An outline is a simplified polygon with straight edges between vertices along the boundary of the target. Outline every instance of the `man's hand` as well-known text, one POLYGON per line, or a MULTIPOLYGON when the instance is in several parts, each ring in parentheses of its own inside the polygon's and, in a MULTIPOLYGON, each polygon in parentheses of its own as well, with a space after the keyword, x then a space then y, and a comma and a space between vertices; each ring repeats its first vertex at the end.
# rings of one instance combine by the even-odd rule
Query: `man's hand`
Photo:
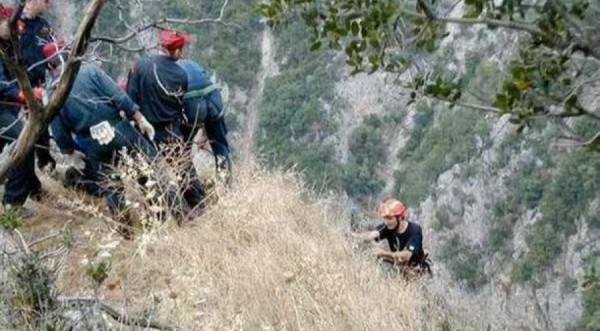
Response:
POLYGON ((133 119, 135 120, 138 127, 141 132, 146 135, 151 141, 154 140, 155 134, 155 129, 139 111, 134 114, 133 119))

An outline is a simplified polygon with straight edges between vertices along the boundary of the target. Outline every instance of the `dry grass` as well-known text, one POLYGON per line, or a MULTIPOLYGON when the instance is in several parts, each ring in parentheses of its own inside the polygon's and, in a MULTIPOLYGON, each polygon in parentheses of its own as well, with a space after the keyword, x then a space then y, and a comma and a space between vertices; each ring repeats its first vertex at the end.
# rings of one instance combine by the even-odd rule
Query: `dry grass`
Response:
POLYGON ((93 293, 91 283, 80 263, 84 259, 95 260, 104 252, 110 252, 111 268, 109 277, 101 286, 99 296, 104 301, 128 311, 155 316, 158 321, 177 326, 183 330, 437 330, 444 314, 421 294, 420 283, 407 283, 399 278, 391 278, 376 265, 371 257, 352 249, 337 226, 342 222, 340 214, 320 206, 294 173, 264 171, 248 164, 236 166, 233 189, 219 193, 219 199, 199 218, 182 226, 172 223, 138 235, 134 241, 125 241, 98 220, 89 220, 88 228, 79 226, 75 231, 76 244, 59 276, 58 284, 65 295, 88 296, 93 293))

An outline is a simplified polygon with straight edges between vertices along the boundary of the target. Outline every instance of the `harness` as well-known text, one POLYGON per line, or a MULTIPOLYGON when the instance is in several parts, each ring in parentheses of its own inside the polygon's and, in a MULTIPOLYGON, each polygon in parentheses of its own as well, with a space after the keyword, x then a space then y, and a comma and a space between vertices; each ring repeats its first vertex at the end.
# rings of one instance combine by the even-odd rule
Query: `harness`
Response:
POLYGON ((215 84, 211 84, 206 87, 202 89, 196 89, 188 92, 184 94, 183 99, 188 99, 198 97, 203 97, 207 95, 216 90, 220 90, 219 86, 215 84))

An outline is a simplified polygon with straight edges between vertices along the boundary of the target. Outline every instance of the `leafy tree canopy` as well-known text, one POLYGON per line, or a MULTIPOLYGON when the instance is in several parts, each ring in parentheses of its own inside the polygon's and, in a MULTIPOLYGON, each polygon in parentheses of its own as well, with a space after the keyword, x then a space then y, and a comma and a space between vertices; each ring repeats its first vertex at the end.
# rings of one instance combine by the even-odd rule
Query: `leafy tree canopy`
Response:
MULTIPOLYGON (((600 70, 600 4, 594 0, 551 0, 534 2, 521 0, 459 0, 452 3, 437 0, 271 0, 258 6, 258 10, 270 26, 300 19, 313 30, 310 49, 315 50, 324 46, 345 53, 348 65, 353 69, 353 73, 383 71, 401 73, 407 70, 419 72, 410 85, 412 98, 432 97, 454 105, 458 104, 501 115, 509 114, 511 122, 521 130, 531 125, 533 121, 540 119, 553 121, 563 128, 564 137, 595 150, 600 150, 600 130, 584 136, 571 129, 574 121, 600 122, 600 113, 584 100, 585 89, 599 82, 600 70), (501 29, 513 33, 518 46, 501 81, 490 94, 490 99, 476 104, 468 103, 462 74, 429 69, 419 70, 415 64, 431 55, 449 35, 449 25, 480 26, 490 30, 501 29)), ((498 42, 496 46, 498 51, 506 46, 498 42)))

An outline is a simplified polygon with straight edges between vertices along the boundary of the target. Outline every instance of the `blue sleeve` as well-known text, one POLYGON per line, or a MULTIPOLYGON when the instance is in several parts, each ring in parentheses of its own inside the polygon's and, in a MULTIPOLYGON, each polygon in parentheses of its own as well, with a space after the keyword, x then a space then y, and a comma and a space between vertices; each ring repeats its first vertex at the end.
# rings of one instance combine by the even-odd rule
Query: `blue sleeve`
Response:
POLYGON ((131 98, 124 92, 120 90, 116 82, 103 71, 98 68, 94 68, 95 76, 96 83, 101 91, 105 93, 110 96, 113 103, 117 109, 125 111, 127 117, 130 118, 139 110, 139 106, 135 104, 131 98))
POLYGON ((64 154, 70 154, 74 152, 75 146, 70 130, 66 126, 62 117, 59 113, 52 121, 50 126, 51 128, 52 135, 56 143, 60 150, 64 154))
POLYGON ((16 99, 19 92, 19 89, 16 80, 10 80, 6 66, 0 62, 0 99, 6 100, 8 101, 12 101, 16 99))

